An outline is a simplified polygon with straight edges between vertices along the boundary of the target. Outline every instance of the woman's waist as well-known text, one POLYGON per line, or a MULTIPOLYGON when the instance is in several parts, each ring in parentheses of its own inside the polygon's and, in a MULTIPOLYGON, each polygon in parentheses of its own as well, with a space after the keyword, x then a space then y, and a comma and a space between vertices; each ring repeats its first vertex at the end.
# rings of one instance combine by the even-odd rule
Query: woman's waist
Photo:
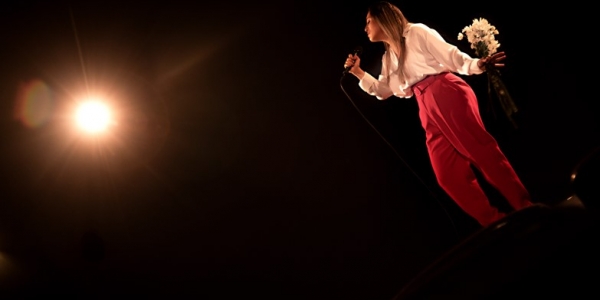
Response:
POLYGON ((453 73, 449 72, 440 72, 442 73, 428 75, 426 76, 422 79, 411 86, 412 90, 415 95, 421 95, 427 88, 429 86, 437 80, 441 78, 444 78, 448 76, 455 76, 453 73))

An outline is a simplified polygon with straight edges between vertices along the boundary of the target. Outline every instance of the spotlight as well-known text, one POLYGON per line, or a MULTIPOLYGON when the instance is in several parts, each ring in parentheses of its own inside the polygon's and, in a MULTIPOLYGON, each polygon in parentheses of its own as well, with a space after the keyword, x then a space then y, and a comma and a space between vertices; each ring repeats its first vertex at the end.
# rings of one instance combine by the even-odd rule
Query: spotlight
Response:
POLYGON ((87 100, 80 104, 76 111, 76 121, 79 128, 88 133, 95 134, 100 133, 106 130, 112 121, 110 111, 107 105, 102 102, 98 100, 87 100))

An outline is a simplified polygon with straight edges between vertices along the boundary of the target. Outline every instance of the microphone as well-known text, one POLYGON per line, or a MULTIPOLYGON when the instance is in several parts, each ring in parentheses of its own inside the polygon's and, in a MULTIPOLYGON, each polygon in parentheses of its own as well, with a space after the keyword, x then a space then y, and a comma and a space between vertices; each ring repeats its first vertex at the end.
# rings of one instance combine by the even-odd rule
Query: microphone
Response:
MULTIPOLYGON (((360 55, 362 52, 362 47, 360 46, 356 46, 358 47, 355 47, 352 53, 354 55, 360 55)), ((345 76, 349 71, 352 67, 353 65, 346 67, 343 72, 343 76, 345 76)))

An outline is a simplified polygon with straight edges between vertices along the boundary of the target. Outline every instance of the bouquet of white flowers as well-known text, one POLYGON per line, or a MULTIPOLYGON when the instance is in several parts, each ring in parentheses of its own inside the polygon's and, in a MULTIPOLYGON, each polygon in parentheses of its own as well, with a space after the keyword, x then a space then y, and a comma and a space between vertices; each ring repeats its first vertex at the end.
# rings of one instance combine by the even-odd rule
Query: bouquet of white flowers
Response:
MULTIPOLYGON (((479 58, 484 58, 495 53, 501 44, 495 39, 495 35, 499 34, 498 30, 484 18, 474 19, 470 26, 466 26, 458 35, 458 40, 462 40, 466 36, 468 41, 471 45, 471 49, 475 49, 475 53, 479 58)), ((492 101, 491 86, 495 91, 500 103, 508 118, 515 128, 518 127, 512 117, 518 110, 506 87, 500 78, 500 72, 492 63, 485 66, 488 77, 488 94, 490 99, 489 108, 492 109, 492 101)))

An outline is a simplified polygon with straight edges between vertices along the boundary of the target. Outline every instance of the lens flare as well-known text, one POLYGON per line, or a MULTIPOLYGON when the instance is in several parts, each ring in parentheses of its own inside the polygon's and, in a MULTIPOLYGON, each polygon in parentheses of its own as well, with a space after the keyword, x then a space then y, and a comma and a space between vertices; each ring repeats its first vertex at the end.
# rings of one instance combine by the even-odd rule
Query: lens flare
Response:
POLYGON ((35 79, 21 85, 18 90, 17 101, 15 108, 15 118, 23 123, 26 127, 35 128, 45 124, 52 112, 53 102, 53 93, 47 84, 41 80, 35 79))

